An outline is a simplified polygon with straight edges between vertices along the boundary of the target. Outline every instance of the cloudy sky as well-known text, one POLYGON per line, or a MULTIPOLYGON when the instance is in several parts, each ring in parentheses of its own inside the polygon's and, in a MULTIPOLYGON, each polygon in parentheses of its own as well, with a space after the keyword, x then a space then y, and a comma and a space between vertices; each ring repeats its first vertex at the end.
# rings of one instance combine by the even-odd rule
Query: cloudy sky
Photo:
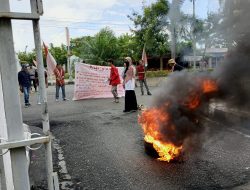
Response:
MULTIPOLYGON (((71 38, 87 35, 95 35, 102 27, 109 26, 114 31, 117 36, 123 33, 129 32, 129 27, 133 26, 131 21, 126 17, 134 11, 138 12, 142 12, 142 4, 149 5, 157 0, 88 0, 43 0, 44 14, 41 18, 40 24, 41 30, 41 38, 46 43, 54 43, 55 45, 66 44, 65 26, 69 28, 71 38)), ((34 47, 33 35, 32 30, 32 25, 31 21, 22 21, 18 20, 13 22, 13 31, 15 47, 16 51, 31 51, 34 47)), ((218 0, 196 0, 196 12, 198 17, 205 18, 208 12, 214 11, 218 10, 218 0)), ((20 12, 30 12, 29 0, 10 0, 11 11, 20 12)), ((192 4, 189 0, 185 0, 182 10, 188 14, 192 14, 192 4)))

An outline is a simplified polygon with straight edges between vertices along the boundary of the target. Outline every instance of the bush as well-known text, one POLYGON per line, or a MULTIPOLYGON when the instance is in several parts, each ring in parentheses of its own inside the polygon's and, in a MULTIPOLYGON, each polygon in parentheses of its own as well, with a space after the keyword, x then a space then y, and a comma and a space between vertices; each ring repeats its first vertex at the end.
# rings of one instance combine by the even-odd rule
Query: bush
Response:
POLYGON ((64 77, 65 79, 69 79, 69 73, 65 73, 64 77))
MULTIPOLYGON (((65 73, 65 79, 69 79, 69 73, 65 73)), ((75 73, 72 73, 72 77, 74 80, 75 76, 75 73)))
POLYGON ((147 78, 160 77, 165 77, 171 72, 167 70, 159 70, 157 71, 148 71, 146 72, 146 76, 147 78))

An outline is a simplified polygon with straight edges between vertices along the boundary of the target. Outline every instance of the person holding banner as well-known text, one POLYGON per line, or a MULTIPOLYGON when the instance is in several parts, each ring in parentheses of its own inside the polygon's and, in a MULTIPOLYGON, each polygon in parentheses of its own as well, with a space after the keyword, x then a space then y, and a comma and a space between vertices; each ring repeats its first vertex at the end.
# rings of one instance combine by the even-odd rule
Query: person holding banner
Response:
POLYGON ((123 112, 134 112, 138 110, 138 108, 136 96, 134 89, 135 87, 135 78, 136 70, 132 63, 132 59, 130 57, 126 57, 125 59, 126 69, 125 67, 124 78, 125 76, 123 85, 125 89, 125 110, 124 108, 123 112))
POLYGON ((114 101, 114 102, 119 103, 119 99, 117 91, 117 85, 121 83, 120 80, 118 69, 115 67, 112 59, 109 59, 108 61, 108 65, 109 64, 111 68, 110 71, 109 84, 112 86, 111 91, 113 95, 115 100, 114 101))
POLYGON ((69 100, 67 99, 66 98, 65 91, 65 87, 64 74, 65 74, 64 70, 61 65, 57 63, 55 70, 54 68, 54 72, 56 79, 56 101, 59 101, 59 91, 61 87, 62 91, 62 97, 64 101, 69 100))

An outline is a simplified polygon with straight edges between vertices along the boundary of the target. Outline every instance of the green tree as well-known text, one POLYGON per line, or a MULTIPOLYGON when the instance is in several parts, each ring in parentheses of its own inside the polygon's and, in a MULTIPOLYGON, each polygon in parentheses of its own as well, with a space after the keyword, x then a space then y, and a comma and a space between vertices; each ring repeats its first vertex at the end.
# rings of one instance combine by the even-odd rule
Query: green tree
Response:
POLYGON ((220 32, 220 24, 221 16, 223 16, 219 13, 210 13, 207 18, 204 22, 203 24, 203 28, 204 28, 199 41, 197 42, 204 47, 203 56, 204 57, 205 57, 205 53, 207 48, 212 47, 217 47, 219 48, 226 47, 226 42, 223 36, 224 36, 224 34, 220 32))
POLYGON ((142 15, 138 13, 134 12, 133 12, 131 16, 128 16, 131 21, 133 21, 134 25, 134 29, 131 29, 135 36, 135 39, 141 51, 137 53, 141 53, 145 43, 146 45, 146 50, 149 56, 158 56, 160 57, 161 69, 163 69, 163 56, 169 53, 169 51, 168 34, 166 29, 167 21, 167 17, 169 9, 169 5, 167 0, 158 0, 154 3, 153 3, 149 6, 147 6, 143 7, 143 11, 142 15))
POLYGON ((141 52, 141 50, 139 46, 138 46, 134 36, 130 35, 126 33, 118 37, 118 41, 119 55, 119 60, 121 64, 123 62, 121 61, 125 58, 123 57, 129 56, 135 59, 138 59, 141 58, 137 56, 139 55, 138 52, 142 53, 141 52))
POLYGON ((82 53, 82 51, 84 47, 84 42, 87 41, 92 40, 90 39, 94 37, 86 36, 82 36, 84 37, 80 37, 72 39, 71 39, 70 43, 71 45, 70 50, 71 48, 71 53, 76 56, 81 57, 84 55, 81 55, 82 53))
POLYGON ((67 65, 67 47, 64 45, 63 44, 59 47, 54 47, 53 43, 52 45, 51 43, 50 46, 49 50, 52 55, 55 59, 57 63, 61 64, 65 65, 63 64, 67 65))
POLYGON ((18 55, 18 59, 19 59, 21 64, 32 64, 34 59, 35 61, 36 59, 36 55, 34 51, 32 52, 21 52, 17 53, 18 55))
POLYGON ((114 34, 114 32, 109 28, 107 27, 102 29, 93 37, 85 37, 78 39, 78 44, 81 46, 76 49, 74 47, 73 51, 77 52, 77 56, 78 56, 83 59, 88 63, 98 65, 106 65, 106 61, 110 58, 115 60, 119 58, 119 54, 118 43, 117 39, 114 34))

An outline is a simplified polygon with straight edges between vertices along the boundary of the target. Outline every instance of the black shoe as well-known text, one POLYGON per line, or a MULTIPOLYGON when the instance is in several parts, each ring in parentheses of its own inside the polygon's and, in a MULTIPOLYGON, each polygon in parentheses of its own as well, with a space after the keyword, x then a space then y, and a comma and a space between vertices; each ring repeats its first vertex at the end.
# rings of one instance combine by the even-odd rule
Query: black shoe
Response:
POLYGON ((149 91, 147 94, 148 95, 152 95, 149 91))
POLYGON ((25 103, 25 108, 29 107, 30 106, 32 105, 29 103, 25 103))
POLYGON ((144 94, 145 93, 141 93, 142 97, 144 94))

